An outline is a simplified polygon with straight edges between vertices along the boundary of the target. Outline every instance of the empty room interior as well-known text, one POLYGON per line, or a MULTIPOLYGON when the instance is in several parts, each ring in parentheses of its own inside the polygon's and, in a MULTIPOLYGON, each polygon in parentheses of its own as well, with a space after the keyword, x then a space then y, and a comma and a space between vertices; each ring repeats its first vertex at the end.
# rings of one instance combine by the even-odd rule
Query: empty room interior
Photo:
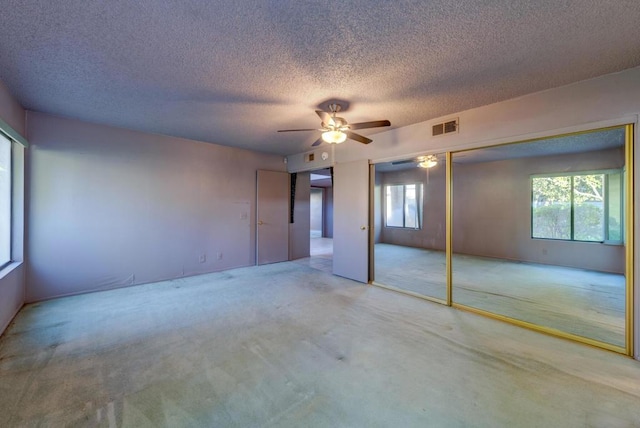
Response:
POLYGON ((346 1, 334 3, 282 1, 251 2, 119 3, 29 0, 7 4, 0 19, 0 426, 228 427, 425 427, 640 426, 640 290, 638 286, 638 176, 635 172, 640 102, 640 7, 629 1, 556 3, 444 1, 401 3, 346 1))

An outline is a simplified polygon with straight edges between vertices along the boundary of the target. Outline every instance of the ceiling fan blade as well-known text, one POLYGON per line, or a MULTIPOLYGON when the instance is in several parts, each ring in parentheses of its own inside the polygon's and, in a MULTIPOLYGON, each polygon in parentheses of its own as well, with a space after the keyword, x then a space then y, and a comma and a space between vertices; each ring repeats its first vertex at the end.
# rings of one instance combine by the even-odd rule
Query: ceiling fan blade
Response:
POLYGON ((363 129, 379 127, 384 127, 389 126, 391 125, 390 121, 386 120, 380 120, 378 121, 363 122, 357 123, 349 124, 349 128, 352 130, 363 129))
POLYGON ((354 133, 350 131, 345 131, 345 133, 347 137, 353 140, 360 142, 364 144, 368 144, 374 141, 370 139, 361 135, 354 133))
POLYGON ((316 110, 315 112, 320 118, 324 126, 335 126, 333 119, 329 113, 320 110, 316 110))
POLYGON ((323 143, 323 142, 322 138, 319 138, 319 139, 315 141, 312 145, 312 147, 314 147, 318 146, 323 143))
POLYGON ((306 131, 315 131, 318 129, 316 128, 308 129, 295 129, 279 130, 276 132, 289 132, 306 131))

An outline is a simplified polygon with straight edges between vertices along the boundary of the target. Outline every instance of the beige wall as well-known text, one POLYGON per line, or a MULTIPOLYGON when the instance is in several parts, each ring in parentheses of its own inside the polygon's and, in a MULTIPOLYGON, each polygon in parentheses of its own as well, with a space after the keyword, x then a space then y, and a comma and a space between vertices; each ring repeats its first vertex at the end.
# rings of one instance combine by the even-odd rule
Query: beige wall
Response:
POLYGON ((281 157, 177 138, 147 134, 56 117, 40 113, 28 112, 28 131, 31 143, 28 173, 29 184, 27 302, 53 297, 156 281, 255 264, 255 206, 257 169, 285 170, 281 157))
POLYGON ((310 197, 310 229, 322 233, 323 227, 323 209, 324 189, 316 187, 312 187, 310 197))

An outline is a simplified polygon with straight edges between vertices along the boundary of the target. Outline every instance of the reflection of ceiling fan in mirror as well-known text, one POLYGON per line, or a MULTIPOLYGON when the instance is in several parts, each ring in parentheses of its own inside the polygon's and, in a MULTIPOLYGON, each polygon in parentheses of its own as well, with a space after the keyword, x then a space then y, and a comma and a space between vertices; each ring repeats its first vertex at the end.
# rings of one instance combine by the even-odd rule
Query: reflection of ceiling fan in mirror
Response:
POLYGON ((339 144, 343 142, 348 138, 368 145, 372 140, 366 137, 351 131, 355 130, 391 126, 390 121, 384 120, 357 123, 349 124, 344 118, 335 116, 342 109, 340 104, 335 103, 329 105, 330 113, 316 109, 316 114, 321 118, 321 128, 299 129, 277 130, 281 132, 314 131, 318 130, 322 132, 322 136, 311 145, 317 146, 324 142, 331 144, 339 144))

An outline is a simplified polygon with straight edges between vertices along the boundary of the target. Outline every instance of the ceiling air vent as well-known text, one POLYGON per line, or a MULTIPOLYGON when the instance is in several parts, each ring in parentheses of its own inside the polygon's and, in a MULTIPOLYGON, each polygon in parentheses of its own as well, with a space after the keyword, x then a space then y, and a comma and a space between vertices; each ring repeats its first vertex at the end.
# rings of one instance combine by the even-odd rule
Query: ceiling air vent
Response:
POLYGON ((458 132, 458 118, 452 120, 437 124, 432 126, 432 136, 438 136, 458 132))

